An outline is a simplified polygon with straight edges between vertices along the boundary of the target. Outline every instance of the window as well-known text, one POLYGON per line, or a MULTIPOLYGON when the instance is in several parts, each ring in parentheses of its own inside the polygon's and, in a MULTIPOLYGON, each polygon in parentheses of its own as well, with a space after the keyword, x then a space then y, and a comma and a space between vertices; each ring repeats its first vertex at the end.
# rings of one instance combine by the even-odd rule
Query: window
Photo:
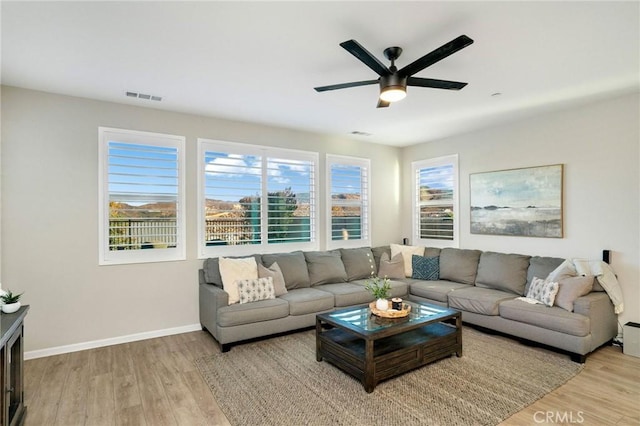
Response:
POLYGON ((179 260, 185 260, 184 202, 184 137, 99 127, 99 183, 100 187, 99 212, 99 265, 179 260))
POLYGON ((317 249, 316 226, 316 200, 317 188, 316 175, 318 155, 314 153, 200 139, 198 143, 199 157, 199 258, 217 255, 227 250, 233 250, 234 254, 273 251, 307 250, 317 249), (256 249, 255 245, 261 245, 262 249, 256 249))
POLYGON ((458 155, 452 155, 433 159, 420 161, 412 163, 412 169, 413 183, 412 188, 413 210, 413 244, 419 244, 439 246, 449 246, 458 247, 458 219, 459 215, 458 202, 458 155))
POLYGON ((327 182, 328 203, 327 227, 328 235, 327 244, 328 248, 355 246, 365 246, 370 244, 369 191, 369 179, 370 161, 366 159, 331 155, 327 155, 327 182))

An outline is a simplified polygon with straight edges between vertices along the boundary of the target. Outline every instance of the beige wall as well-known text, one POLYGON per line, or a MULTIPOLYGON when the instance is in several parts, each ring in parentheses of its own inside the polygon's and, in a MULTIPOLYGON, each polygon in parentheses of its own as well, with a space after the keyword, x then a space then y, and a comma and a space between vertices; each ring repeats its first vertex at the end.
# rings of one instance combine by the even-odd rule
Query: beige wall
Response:
POLYGON ((538 255, 600 259, 603 248, 612 250, 612 265, 617 274, 624 293, 626 310, 619 318, 621 323, 640 320, 640 184, 639 165, 640 123, 639 96, 635 94, 615 98, 459 136, 413 146, 403 150, 403 173, 402 177, 403 199, 403 235, 409 236, 411 232, 410 207, 410 165, 411 161, 459 153, 460 207, 460 247, 538 255), (559 163, 564 164, 564 238, 558 239, 476 235, 470 233, 469 177, 471 173, 559 163))
MULTIPOLYGON (((24 302, 32 306, 26 321, 26 351, 34 351, 161 330, 192 326, 198 323, 197 270, 202 262, 196 258, 196 137, 200 137, 315 151, 320 153, 320 182, 324 182, 324 153, 370 157, 372 161, 372 215, 373 245, 397 242, 410 234, 409 170, 411 161, 455 153, 460 155, 461 247, 564 257, 599 258, 602 248, 613 250, 613 263, 622 284, 627 308, 620 321, 640 321, 640 232, 638 95, 627 96, 443 140, 400 149, 291 130, 56 95, 9 87, 2 87, 2 159, 1 286, 25 293, 24 302), (187 136, 187 261, 98 267, 97 216, 97 126, 106 126, 187 136), (470 235, 468 179, 469 173, 556 163, 565 163, 565 239, 544 239, 470 235)), ((321 247, 324 247, 324 220, 320 221, 321 247)), ((320 208, 324 207, 323 187, 320 208)))
MULTIPOLYGON (((203 262, 196 258, 196 138, 200 137, 320 152, 320 212, 324 207, 324 153, 371 157, 372 217, 372 244, 377 245, 397 241, 401 231, 397 216, 399 209, 399 148, 367 144, 315 134, 264 126, 56 95, 3 86, 2 99, 2 275, 2 287, 25 292, 23 302, 32 305, 26 321, 26 352, 198 324, 197 270, 203 262), (113 266, 98 266, 98 126, 104 126, 182 135, 187 137, 187 261, 113 266)), ((324 221, 320 219, 320 247, 324 248, 324 221)))

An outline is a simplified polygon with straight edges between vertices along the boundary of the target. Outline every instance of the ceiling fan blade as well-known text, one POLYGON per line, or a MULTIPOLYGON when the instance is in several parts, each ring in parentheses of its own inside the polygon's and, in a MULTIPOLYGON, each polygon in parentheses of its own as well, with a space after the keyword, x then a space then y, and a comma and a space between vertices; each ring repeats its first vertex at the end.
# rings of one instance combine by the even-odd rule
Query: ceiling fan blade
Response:
POLYGON ((379 80, 370 80, 353 82, 337 84, 325 86, 317 87, 313 88, 318 92, 322 92, 327 91, 347 88, 368 85, 377 84, 379 80))
POLYGON ((405 76, 411 76, 414 74, 464 48, 473 43, 472 39, 465 35, 462 35, 427 54, 401 69, 398 73, 405 76))
POLYGON ((354 39, 343 42, 340 45, 379 75, 382 76, 390 73, 389 69, 354 39))
POLYGON ((381 99, 378 100, 377 108, 385 108, 390 106, 390 102, 384 101, 381 99))
POLYGON ((468 83, 453 81, 442 80, 412 77, 408 77, 407 82, 407 86, 413 86, 433 88, 453 90, 459 90, 466 86, 468 83))

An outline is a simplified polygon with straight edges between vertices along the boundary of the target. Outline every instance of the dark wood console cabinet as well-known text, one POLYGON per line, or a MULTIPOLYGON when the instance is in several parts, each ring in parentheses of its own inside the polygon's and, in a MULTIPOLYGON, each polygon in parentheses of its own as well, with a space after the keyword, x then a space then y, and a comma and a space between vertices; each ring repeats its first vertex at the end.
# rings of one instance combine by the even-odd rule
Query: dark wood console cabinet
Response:
POLYGON ((1 334, 0 345, 0 384, 3 395, 0 399, 0 426, 11 426, 23 424, 26 411, 24 404, 24 375, 23 371, 24 361, 24 344, 23 340, 24 334, 24 319, 29 309, 28 305, 20 308, 17 312, 10 314, 0 313, 1 334))

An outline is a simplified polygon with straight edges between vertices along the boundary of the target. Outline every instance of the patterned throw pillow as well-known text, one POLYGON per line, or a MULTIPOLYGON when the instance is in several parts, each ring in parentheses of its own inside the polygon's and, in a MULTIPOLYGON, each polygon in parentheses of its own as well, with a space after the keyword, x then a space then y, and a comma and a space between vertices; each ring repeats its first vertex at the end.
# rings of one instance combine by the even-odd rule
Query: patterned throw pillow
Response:
POLYGON ((238 280, 237 282, 239 297, 239 302, 240 304, 275 298, 275 292, 272 277, 265 277, 261 278, 244 280, 238 280))
POLYGON ((412 258, 412 278, 416 279, 429 280, 439 280, 439 257, 428 257, 413 255, 412 258))
POLYGON ((535 277, 534 277, 529 288, 529 290, 526 297, 534 299, 549 307, 553 305, 557 292, 558 294, 559 284, 556 282, 551 282, 535 277))

